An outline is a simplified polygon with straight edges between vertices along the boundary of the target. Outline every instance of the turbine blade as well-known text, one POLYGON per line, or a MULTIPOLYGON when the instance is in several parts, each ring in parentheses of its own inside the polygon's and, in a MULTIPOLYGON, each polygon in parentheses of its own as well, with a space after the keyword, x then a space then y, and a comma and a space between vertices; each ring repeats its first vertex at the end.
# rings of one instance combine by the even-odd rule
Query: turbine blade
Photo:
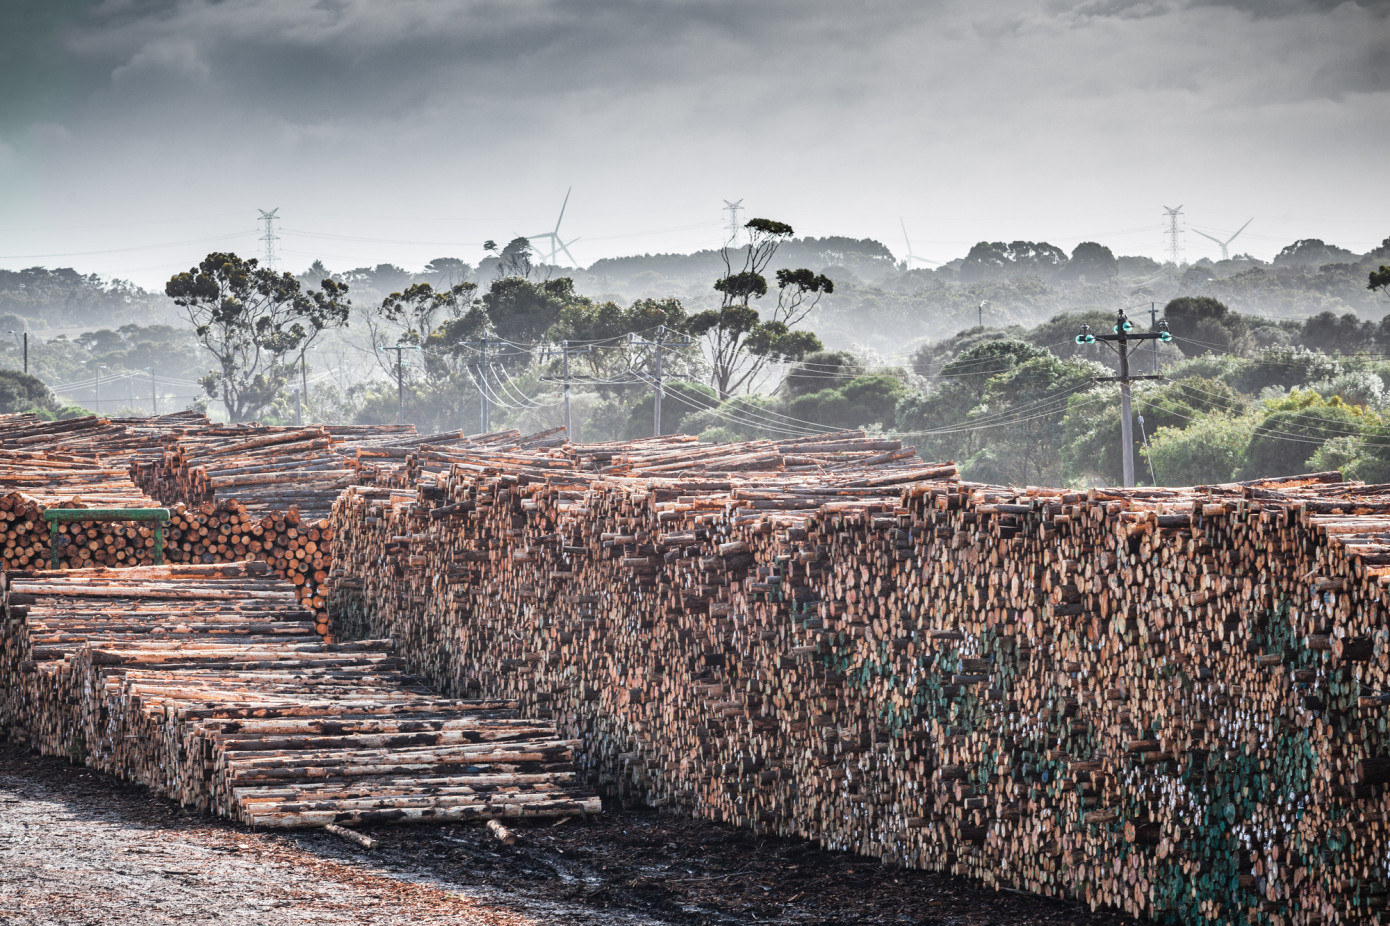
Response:
POLYGON ((1247 222, 1238 229, 1226 242, 1227 245, 1234 241, 1239 234, 1244 231, 1253 220, 1252 216, 1247 222))
POLYGON ((572 191, 572 187, 568 189, 564 199, 554 231, 557 235, 559 230, 567 204, 569 198, 572 191))
POLYGON ((914 256, 911 253, 911 247, 904 221, 900 215, 900 223, 903 232, 909 258, 914 256))

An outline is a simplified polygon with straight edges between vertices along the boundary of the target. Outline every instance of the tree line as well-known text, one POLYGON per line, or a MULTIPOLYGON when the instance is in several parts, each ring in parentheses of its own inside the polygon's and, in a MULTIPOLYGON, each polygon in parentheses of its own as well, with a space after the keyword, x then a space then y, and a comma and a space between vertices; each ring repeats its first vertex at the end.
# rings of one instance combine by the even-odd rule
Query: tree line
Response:
MULTIPOLYGON (((758 218, 745 225, 746 246, 720 251, 697 308, 671 295, 619 300, 581 294, 574 278, 538 262, 525 238, 490 246, 479 267, 442 257, 415 275, 386 264, 333 275, 319 263, 298 276, 261 267, 256 260, 218 251, 169 281, 165 294, 193 325, 190 329, 132 324, 35 344, 34 359, 46 379, 78 376, 100 357, 104 367, 170 370, 194 380, 235 419, 293 420, 295 390, 315 420, 385 422, 401 416, 427 430, 476 429, 486 401, 494 424, 534 429, 555 424, 560 345, 585 348, 571 355, 579 428, 589 440, 650 434, 656 359, 651 337, 664 331, 662 431, 688 431, 713 439, 787 436, 855 426, 904 434, 929 458, 961 460, 966 476, 1000 483, 1118 482, 1119 454, 1115 390, 1092 381, 1113 368, 1113 358, 1072 342, 1078 324, 1109 325, 1111 309, 1063 312, 1037 324, 976 324, 920 346, 898 366, 874 362, 873 354, 829 349, 820 334, 826 303, 845 287, 829 267, 788 267, 783 248, 806 250, 787 224, 758 218), (343 383, 323 382, 324 345, 352 325, 353 348, 378 372, 343 383), (208 372, 199 346, 216 359, 208 372)), ((1186 295, 1157 303, 1176 337, 1153 357, 1169 380, 1135 389, 1140 475, 1165 484, 1204 482, 1333 465, 1363 476, 1379 475, 1383 437, 1390 323, 1352 312, 1319 311, 1299 320, 1237 311, 1212 295, 1186 295)), ((1044 284, 1040 267, 1079 284, 1124 273, 1124 261, 1097 244, 1066 253, 1043 242, 980 243, 953 272, 1021 291, 1044 284)), ((0 407, 68 413, 38 384, 11 379, 0 391, 0 407)), ((1363 291, 1382 298, 1390 287, 1388 244, 1356 262, 1363 291)), ((1283 249, 1274 264, 1325 272, 1315 261, 1348 256, 1307 239, 1283 249)), ((994 306, 966 305, 980 322, 994 306)), ((0 354, 13 365, 14 347, 0 342, 0 354)), ((824 239, 848 251, 854 242, 824 239)))

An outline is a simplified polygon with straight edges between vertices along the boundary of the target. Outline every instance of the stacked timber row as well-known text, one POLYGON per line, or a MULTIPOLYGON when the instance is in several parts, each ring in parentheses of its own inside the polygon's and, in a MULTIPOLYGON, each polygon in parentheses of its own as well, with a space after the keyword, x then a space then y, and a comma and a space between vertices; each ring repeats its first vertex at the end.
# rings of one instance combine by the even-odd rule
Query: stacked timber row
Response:
POLYGON ((306 521, 326 516, 341 489, 355 481, 353 453, 360 446, 370 446, 413 434, 413 426, 330 427, 316 426, 299 428, 237 425, 204 427, 182 434, 168 445, 158 466, 142 467, 136 477, 153 496, 194 505, 233 497, 252 510, 269 511, 297 507, 306 521))
POLYGON ((290 582, 301 605, 315 614, 317 631, 326 637, 329 630, 326 614, 326 589, 331 565, 333 538, 326 518, 304 520, 297 508, 271 511, 253 510, 237 499, 205 503, 192 507, 180 504, 171 511, 170 527, 166 539, 166 561, 173 563, 211 564, 253 560, 266 562, 276 574, 290 582))
MULTIPOLYGON (((209 564, 261 559, 292 583, 301 602, 317 614, 320 632, 327 633, 325 584, 330 570, 332 541, 326 518, 303 521, 298 510, 254 511, 236 499, 174 505, 163 537, 163 556, 167 563, 209 564)), ((51 534, 43 512, 56 508, 95 509, 153 508, 161 505, 135 485, 126 469, 95 460, 92 456, 45 450, 0 450, 0 567, 7 569, 45 568, 50 564, 51 534)), ((58 566, 73 568, 153 564, 155 547, 154 528, 150 522, 77 522, 57 524, 58 566)))
POLYGON ((186 805, 258 827, 305 827, 339 823, 556 816, 598 811, 598 798, 577 782, 571 761, 572 743, 557 737, 553 725, 518 718, 511 701, 449 701, 403 679, 399 661, 385 641, 325 645, 287 582, 271 577, 265 564, 242 563, 206 567, 186 566, 12 574, 5 576, 3 630, 0 636, 0 723, 45 754, 62 755, 101 771, 146 785, 186 805))
MULTIPOLYGON (((269 428, 257 425, 216 426, 200 415, 182 413, 146 419, 82 418, 48 423, 30 415, 0 416, 0 492, 23 493, 0 496, 3 548, 0 559, 7 568, 39 567, 49 562, 49 532, 42 513, 52 507, 91 508, 171 507, 172 515, 165 538, 166 561, 204 564, 255 559, 268 561, 277 573, 293 583, 302 602, 318 614, 320 630, 326 634, 326 582, 331 562, 332 537, 326 521, 331 503, 342 487, 359 479, 356 452, 411 438, 414 429, 398 427, 269 428)), ((58 535, 59 566, 129 565, 153 562, 154 532, 149 523, 62 523, 58 535)), ((436 435, 445 443, 452 435, 436 435)))
POLYGON ((743 465, 763 451, 732 448, 702 464, 693 445, 685 468, 646 458, 610 474, 551 468, 545 457, 499 464, 482 456, 412 495, 392 487, 348 489, 333 514, 339 582, 329 608, 346 633, 394 637, 406 661, 455 693, 517 698, 527 716, 552 719, 582 743, 579 760, 612 791, 650 804, 1019 889, 1064 896, 1165 920, 1320 924, 1385 921, 1390 843, 1390 488, 1342 484, 1325 475, 1291 482, 1178 490, 1068 492, 955 483, 944 470, 851 468, 817 475, 718 469, 720 459, 743 465))
MULTIPOLYGON (((0 569, 41 568, 49 564, 50 526, 43 518, 44 511, 54 508, 96 508, 100 509, 156 507, 157 503, 136 486, 125 467, 107 462, 89 453, 49 449, 20 449, 39 427, 71 424, 67 422, 38 422, 37 426, 22 420, 30 416, 5 416, 0 419, 0 437, 12 447, 0 448, 0 569)), ((151 561, 154 547, 153 531, 148 523, 60 523, 57 538, 61 564, 73 566, 131 564, 151 561)), ((62 432, 68 435, 94 430, 114 436, 98 419, 75 419, 83 427, 62 432)))

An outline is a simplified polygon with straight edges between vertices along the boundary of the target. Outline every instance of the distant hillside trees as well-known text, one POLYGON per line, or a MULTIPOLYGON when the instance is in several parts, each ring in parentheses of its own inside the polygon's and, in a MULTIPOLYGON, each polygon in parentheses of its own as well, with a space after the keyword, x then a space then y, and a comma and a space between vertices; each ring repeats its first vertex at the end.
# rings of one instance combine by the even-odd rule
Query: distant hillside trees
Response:
POLYGON ((36 412, 47 417, 55 415, 59 412, 60 408, 52 392, 44 382, 36 377, 17 370, 0 370, 0 413, 36 412))
POLYGON ((1049 279, 1069 260, 1064 250, 1045 242, 1030 242, 1021 240, 1005 244, 1001 242, 980 242, 973 246, 960 266, 958 273, 962 282, 975 282, 999 278, 1004 276, 1029 275, 1042 279, 1049 279))
POLYGON ((167 301, 125 280, 104 280, 96 274, 81 274, 70 268, 48 269, 41 266, 16 271, 0 269, 0 315, 13 314, 41 327, 52 328, 92 325, 108 326, 125 322, 149 323, 174 318, 167 301))
POLYGON ((1067 280, 1084 280, 1094 283, 1112 279, 1119 274, 1119 262, 1108 247, 1095 242, 1081 242, 1073 251, 1065 266, 1060 273, 1061 278, 1067 280))
POLYGON ((1247 325, 1244 318, 1228 309, 1225 304, 1214 298, 1203 296, 1199 297, 1180 297, 1167 303, 1163 310, 1175 342, 1186 356, 1195 356, 1213 351, 1228 352, 1241 348, 1247 335, 1247 325))

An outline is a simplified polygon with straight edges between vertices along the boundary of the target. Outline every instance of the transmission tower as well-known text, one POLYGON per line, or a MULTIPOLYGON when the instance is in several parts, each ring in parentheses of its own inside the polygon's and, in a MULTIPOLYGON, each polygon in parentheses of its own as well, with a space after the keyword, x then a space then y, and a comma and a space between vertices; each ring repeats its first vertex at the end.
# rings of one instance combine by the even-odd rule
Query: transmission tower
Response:
POLYGON ((1175 267, 1179 265, 1181 255, 1180 232, 1177 218, 1181 215, 1182 205, 1174 208, 1164 206, 1165 212, 1169 220, 1168 234, 1169 238, 1169 253, 1171 262, 1175 267))
POLYGON ((273 269, 276 258, 275 243, 279 238, 274 232, 274 224, 277 218, 278 208, 269 211, 258 210, 264 227, 264 233, 259 240, 264 242, 264 254, 263 263, 266 268, 273 269))
POLYGON ((725 200, 725 211, 730 212, 729 225, 729 237, 728 242, 730 246, 737 246, 741 229, 738 219, 738 214, 741 208, 742 199, 732 202, 725 200))

